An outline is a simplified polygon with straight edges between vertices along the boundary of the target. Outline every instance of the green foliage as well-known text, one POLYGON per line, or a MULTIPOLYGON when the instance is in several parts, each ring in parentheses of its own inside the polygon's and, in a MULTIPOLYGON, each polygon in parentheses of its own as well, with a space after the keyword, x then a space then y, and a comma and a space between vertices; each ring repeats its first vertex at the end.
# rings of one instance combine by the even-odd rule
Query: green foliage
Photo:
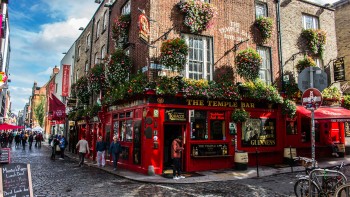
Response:
POLYGON ((231 117, 232 121, 236 123, 240 122, 244 122, 248 119, 250 118, 250 113, 245 111, 244 109, 236 109, 236 110, 232 112, 231 117))
POLYGON ((88 80, 86 76, 82 76, 76 83, 76 94, 79 101, 83 103, 88 103, 91 95, 92 95, 91 90, 90 91, 88 80))
POLYGON ((252 81, 245 82, 245 83, 241 85, 247 92, 245 93, 244 97, 253 99, 257 99, 266 100, 272 102, 281 104, 282 102, 283 104, 283 99, 280 95, 278 91, 274 86, 268 85, 262 81, 260 80, 255 80, 254 82, 252 81))
POLYGON ((181 2, 178 5, 180 9, 185 15, 184 25, 188 27, 189 28, 191 33, 196 33, 207 30, 211 27, 212 27, 213 23, 212 19, 217 15, 217 10, 212 4, 201 1, 193 0, 189 0, 181 2))
POLYGON ((286 115, 291 118, 294 118, 296 114, 296 106, 295 102, 292 101, 288 99, 285 99, 282 104, 282 114, 286 115))
POLYGON ((260 31, 262 40, 264 44, 269 38, 270 38, 272 34, 273 22, 272 18, 268 17, 260 16, 260 17, 256 19, 255 24, 258 30, 260 31))
POLYGON ((255 49, 248 48, 238 53, 235 59, 235 61, 237 68, 237 73, 246 80, 248 81, 252 81, 258 78, 259 76, 259 72, 261 65, 262 59, 255 49))
POLYGON ((234 80, 234 74, 233 67, 230 65, 223 65, 223 66, 216 68, 214 74, 214 81, 217 83, 232 83, 234 80))
POLYGON ((174 38, 176 39, 171 39, 166 41, 162 43, 160 60, 161 64, 173 70, 182 71, 184 68, 185 63, 186 65, 186 57, 188 54, 188 47, 184 39, 178 38, 174 38))
POLYGON ((305 68, 310 67, 316 67, 316 63, 315 62, 311 57, 307 56, 305 56, 305 57, 297 62, 296 66, 298 73, 301 73, 305 68))
POLYGON ((40 100, 38 104, 34 109, 34 111, 35 117, 38 122, 40 127, 42 127, 44 122, 45 112, 44 107, 45 109, 46 101, 45 103, 45 98, 46 97, 42 96, 41 95, 40 100))
POLYGON ((126 53, 121 49, 116 49, 116 50, 112 55, 110 60, 107 66, 106 67, 106 72, 107 82, 112 89, 119 86, 123 83, 128 79, 131 67, 131 61, 128 55, 124 54, 126 53))
POLYGON ((335 86, 332 86, 325 88, 322 92, 323 99, 328 99, 335 100, 339 101, 341 98, 341 94, 340 90, 336 87, 335 86))
POLYGON ((345 97, 344 95, 344 106, 346 109, 350 109, 350 95, 346 95, 345 97))
POLYGON ((116 46, 119 47, 123 46, 125 43, 125 41, 128 36, 131 19, 130 13, 126 15, 122 15, 114 20, 112 27, 112 37, 115 41, 116 42, 116 46))
POLYGON ((104 91, 107 87, 106 79, 104 69, 104 64, 96 64, 90 71, 88 74, 88 76, 90 88, 93 92, 97 92, 97 94, 100 90, 104 91))
POLYGON ((322 58, 323 56, 324 51, 324 47, 326 43, 326 32, 320 29, 307 29, 302 31, 301 35, 306 41, 307 48, 314 54, 312 55, 318 56, 322 58))

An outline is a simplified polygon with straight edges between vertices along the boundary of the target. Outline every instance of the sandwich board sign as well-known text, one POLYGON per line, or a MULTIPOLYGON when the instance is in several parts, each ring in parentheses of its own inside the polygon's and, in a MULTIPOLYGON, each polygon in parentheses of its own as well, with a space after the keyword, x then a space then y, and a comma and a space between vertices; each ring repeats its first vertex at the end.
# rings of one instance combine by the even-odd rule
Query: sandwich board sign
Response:
POLYGON ((0 188, 0 196, 7 197, 14 196, 29 197, 33 197, 32 181, 31 177, 30 164, 18 163, 10 163, 12 164, 7 164, 1 167, 0 180, 1 181, 0 188))

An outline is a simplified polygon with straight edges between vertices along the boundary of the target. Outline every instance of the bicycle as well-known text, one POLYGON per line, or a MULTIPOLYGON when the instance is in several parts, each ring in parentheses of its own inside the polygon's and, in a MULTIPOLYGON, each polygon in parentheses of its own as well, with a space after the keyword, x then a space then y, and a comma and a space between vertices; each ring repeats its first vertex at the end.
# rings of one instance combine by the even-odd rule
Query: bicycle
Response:
POLYGON ((337 191, 336 189, 335 193, 334 197, 350 197, 350 183, 348 183, 346 184, 341 186, 337 188, 337 191))
POLYGON ((336 166, 332 170, 328 169, 316 168, 311 171, 309 175, 305 175, 300 177, 294 186, 294 192, 297 197, 306 196, 328 196, 334 194, 336 189, 340 186, 345 184, 347 180, 346 176, 339 170, 344 167, 344 162, 342 162, 341 165, 336 166))

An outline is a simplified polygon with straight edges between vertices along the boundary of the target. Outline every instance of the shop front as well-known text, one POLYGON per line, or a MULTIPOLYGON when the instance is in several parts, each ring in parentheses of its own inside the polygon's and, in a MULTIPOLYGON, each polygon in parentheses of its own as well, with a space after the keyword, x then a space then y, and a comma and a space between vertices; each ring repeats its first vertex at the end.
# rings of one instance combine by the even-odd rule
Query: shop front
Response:
MULTIPOLYGON (((339 155, 343 157, 345 152, 346 138, 345 132, 346 126, 350 120, 350 110, 340 107, 335 107, 323 106, 314 111, 315 127, 315 149, 316 159, 324 157, 332 157, 332 144, 335 144, 337 146, 339 155)), ((306 109, 302 106, 297 106, 297 114, 296 118, 292 119, 287 119, 286 124, 286 147, 295 147, 297 151, 297 155, 300 156, 311 157, 311 111, 306 109)))
POLYGON ((114 135, 118 136, 121 142, 123 151, 119 161, 119 166, 146 174, 151 167, 157 175, 172 169, 171 144, 176 137, 181 136, 183 140, 182 168, 185 172, 234 168, 234 156, 236 151, 246 151, 249 157, 249 165, 253 165, 257 162, 255 152, 259 151, 259 164, 271 164, 282 161, 283 143, 283 120, 278 105, 266 102, 244 101, 230 101, 199 99, 193 99, 178 97, 168 97, 152 96, 120 105, 108 107, 107 116, 111 118, 105 122, 105 131, 110 130, 109 143, 114 135), (245 123, 234 123, 231 119, 231 114, 234 109, 244 109, 250 113, 250 117, 245 123))

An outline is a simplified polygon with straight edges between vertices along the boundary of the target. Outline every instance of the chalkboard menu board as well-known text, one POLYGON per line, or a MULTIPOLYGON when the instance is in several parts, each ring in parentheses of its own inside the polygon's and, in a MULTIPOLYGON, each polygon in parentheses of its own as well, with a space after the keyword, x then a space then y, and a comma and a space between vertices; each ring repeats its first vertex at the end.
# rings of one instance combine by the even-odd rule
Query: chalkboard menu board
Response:
POLYGON ((32 197, 33 197, 32 182, 31 177, 30 164, 16 163, 12 163, 14 164, 9 164, 2 167, 1 170, 0 177, 1 181, 0 188, 0 195, 4 197, 11 196, 32 197))
POLYGON ((192 156, 196 157, 201 156, 227 156, 228 154, 228 145, 226 144, 194 144, 191 146, 192 150, 192 156))
POLYGON ((2 154, 0 156, 0 163, 9 163, 10 161, 10 148, 2 148, 1 150, 2 154))

